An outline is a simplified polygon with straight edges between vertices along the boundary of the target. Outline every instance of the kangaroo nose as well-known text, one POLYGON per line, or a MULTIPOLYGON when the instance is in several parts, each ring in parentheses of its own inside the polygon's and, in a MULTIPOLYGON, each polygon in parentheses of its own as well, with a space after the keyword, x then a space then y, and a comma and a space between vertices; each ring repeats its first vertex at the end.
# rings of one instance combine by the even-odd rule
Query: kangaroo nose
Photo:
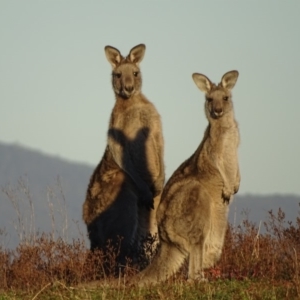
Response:
POLYGON ((215 113, 220 114, 224 111, 223 110, 222 108, 215 108, 214 111, 215 113))
POLYGON ((125 86, 125 90, 130 93, 131 92, 133 91, 133 86, 125 86))

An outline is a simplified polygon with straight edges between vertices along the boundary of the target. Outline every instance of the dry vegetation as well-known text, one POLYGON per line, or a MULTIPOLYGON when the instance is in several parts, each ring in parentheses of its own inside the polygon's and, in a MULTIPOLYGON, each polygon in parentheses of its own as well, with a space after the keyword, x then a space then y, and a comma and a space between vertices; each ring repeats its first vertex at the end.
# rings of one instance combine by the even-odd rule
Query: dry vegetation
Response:
MULTIPOLYGON (((221 259, 215 268, 207 270, 208 283, 187 283, 186 279, 187 271, 187 266, 183 266, 181 270, 166 283, 148 288, 140 288, 126 285, 126 279, 139 271, 138 267, 129 263, 120 271, 118 277, 114 276, 116 268, 114 248, 105 256, 99 252, 92 253, 87 249, 83 236, 78 233, 79 238, 70 241, 51 232, 47 233, 36 232, 32 229, 26 231, 25 221, 20 211, 16 210, 17 222, 15 228, 18 232, 20 241, 16 249, 10 249, 5 247, 3 242, 0 243, 0 299, 174 299, 300 299, 300 215, 294 223, 286 221, 284 212, 280 210, 275 213, 270 210, 268 219, 264 223, 258 224, 251 224, 245 215, 245 221, 239 226, 229 226, 221 259)), ((11 202, 17 201, 10 189, 1 190, 11 202)), ((0 229, 1 242, 6 239, 6 230, 0 229)), ((29 205, 33 214, 34 208, 29 196, 29 205)), ((18 203, 14 202, 14 207, 18 208, 18 203)), ((33 219, 32 213, 28 218, 33 219)), ((153 241, 149 240, 148 246, 153 241)), ((141 264, 146 262, 142 259, 141 264)))

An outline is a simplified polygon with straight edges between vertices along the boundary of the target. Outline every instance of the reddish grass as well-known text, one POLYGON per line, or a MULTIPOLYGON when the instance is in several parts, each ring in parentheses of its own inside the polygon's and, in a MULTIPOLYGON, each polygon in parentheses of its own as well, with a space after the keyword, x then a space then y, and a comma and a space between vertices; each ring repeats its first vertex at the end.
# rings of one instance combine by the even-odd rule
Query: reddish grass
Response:
MULTIPOLYGON (((16 289, 31 292, 39 290, 51 283, 58 282, 69 286, 73 286, 95 280, 111 280, 115 275, 116 265, 115 260, 116 254, 113 249, 104 255, 100 251, 92 253, 87 249, 83 237, 70 243, 61 238, 54 238, 53 234, 38 233, 34 232, 34 239, 30 236, 22 239, 16 249, 8 249, 0 245, 0 290, 8 291, 16 289)), ((298 295, 300 296, 300 214, 294 223, 285 220, 285 214, 281 209, 275 214, 270 210, 268 219, 261 225, 254 224, 245 219, 241 226, 234 227, 229 224, 221 258, 216 267, 205 271, 210 280, 220 279, 229 279, 242 280, 246 279, 282 281, 288 281, 296 287, 298 295)), ((127 264, 122 270, 122 276, 130 277, 149 262, 142 257, 138 265, 127 264)), ((187 272, 186 263, 176 277, 181 280, 185 280, 187 272)), ((150 250, 153 240, 149 239, 147 245, 150 250)), ((4 231, 0 229, 0 237, 5 235, 4 231)))

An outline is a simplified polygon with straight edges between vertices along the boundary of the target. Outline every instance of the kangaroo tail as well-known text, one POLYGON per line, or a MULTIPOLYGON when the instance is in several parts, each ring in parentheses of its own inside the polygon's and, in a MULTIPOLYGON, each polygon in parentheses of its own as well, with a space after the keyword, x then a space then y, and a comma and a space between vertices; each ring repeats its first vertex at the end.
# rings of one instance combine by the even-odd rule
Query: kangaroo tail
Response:
POLYGON ((175 273, 181 266, 185 259, 186 255, 173 245, 168 244, 162 241, 157 255, 154 258, 152 262, 147 268, 137 275, 131 280, 131 283, 137 284, 141 286, 147 284, 153 283, 154 284, 165 280, 175 273))

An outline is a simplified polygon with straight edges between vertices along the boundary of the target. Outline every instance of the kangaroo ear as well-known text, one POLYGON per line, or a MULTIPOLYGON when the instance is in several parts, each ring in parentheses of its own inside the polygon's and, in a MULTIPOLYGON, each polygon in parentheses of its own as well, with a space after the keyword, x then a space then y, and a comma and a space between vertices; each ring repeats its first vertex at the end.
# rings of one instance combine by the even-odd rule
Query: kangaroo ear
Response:
POLYGON ((121 61, 121 54, 118 49, 115 48, 110 46, 106 46, 105 49, 105 53, 108 60, 114 69, 121 61))
POLYGON ((205 75, 197 73, 194 73, 192 76, 194 81, 199 89, 205 93, 207 93, 211 90, 212 84, 211 82, 205 75))
POLYGON ((222 86, 227 89, 231 90, 235 85, 239 75, 238 71, 234 70, 232 71, 230 71, 224 74, 221 81, 222 86))
POLYGON ((144 44, 140 44, 134 47, 130 50, 129 57, 131 62, 136 64, 138 65, 142 60, 144 56, 146 47, 144 44))

